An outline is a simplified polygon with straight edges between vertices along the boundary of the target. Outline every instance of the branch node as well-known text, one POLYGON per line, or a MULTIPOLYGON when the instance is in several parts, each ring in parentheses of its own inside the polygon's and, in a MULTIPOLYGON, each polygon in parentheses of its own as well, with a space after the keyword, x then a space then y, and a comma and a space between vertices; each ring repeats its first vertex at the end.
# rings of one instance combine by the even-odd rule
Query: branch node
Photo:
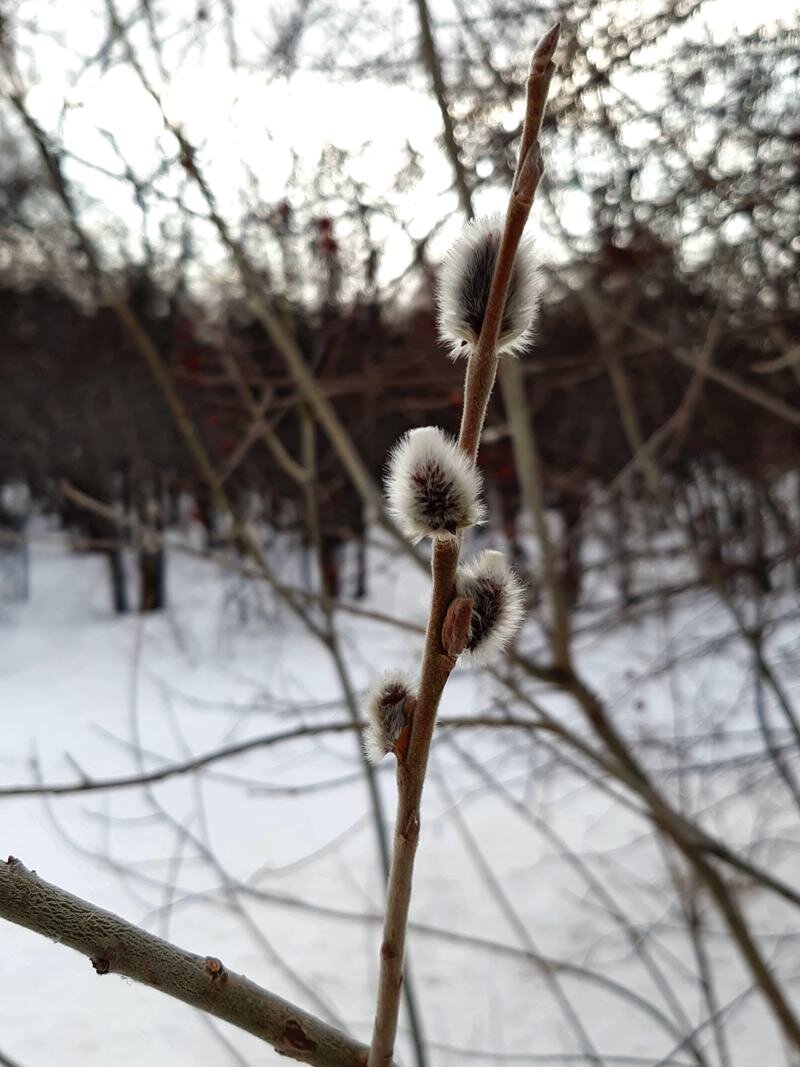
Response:
POLYGON ((400 835, 406 843, 413 843, 418 839, 420 831, 420 815, 418 809, 412 812, 400 833, 400 835))
POLYGON ((537 140, 528 149, 521 164, 513 189, 513 197, 528 206, 532 204, 535 194, 544 172, 544 161, 540 145, 537 140))
POLYGON ((451 656, 446 653, 442 653, 437 655, 437 662, 438 670, 446 677, 454 668, 457 662, 457 658, 451 656))
POLYGON ((295 1053, 312 1053, 317 1047, 317 1043, 306 1031, 299 1020, 295 1018, 289 1018, 283 1028, 281 1045, 277 1049, 278 1053, 291 1055, 295 1053), (284 1047, 287 1051, 283 1051, 284 1047))
POLYGON ((535 70, 545 68, 552 58, 559 40, 561 28, 560 22, 556 22, 543 36, 538 43, 534 51, 531 62, 531 75, 535 70))
POLYGON ((210 977, 212 981, 224 981, 227 976, 225 969, 220 959, 210 956, 205 958, 204 963, 204 969, 210 977))
POLYGON ((457 597, 451 603, 446 615, 442 630, 442 645, 448 657, 455 661, 466 647, 469 639, 473 608, 473 601, 466 597, 457 597))
POLYGON ((384 940, 382 943, 380 951, 381 958, 385 960, 397 959, 397 952, 388 941, 384 940))
POLYGON ((411 735, 413 724, 413 718, 417 703, 415 695, 409 694, 406 698, 403 707, 405 718, 405 724, 402 731, 394 744, 394 752, 399 765, 405 765, 407 755, 410 743, 411 735))

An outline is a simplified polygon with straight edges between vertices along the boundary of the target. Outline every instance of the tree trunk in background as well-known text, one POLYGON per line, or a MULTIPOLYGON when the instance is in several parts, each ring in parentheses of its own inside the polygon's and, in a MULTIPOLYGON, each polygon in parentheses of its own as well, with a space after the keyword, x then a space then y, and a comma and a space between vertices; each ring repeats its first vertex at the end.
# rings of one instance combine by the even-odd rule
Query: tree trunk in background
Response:
POLYGON ((163 609, 166 605, 165 586, 165 555, 162 548, 158 547, 153 550, 142 549, 139 556, 140 590, 140 611, 149 612, 163 609))
POLYGON ((106 555, 109 566, 113 607, 116 614, 126 614, 129 610, 129 605, 123 548, 121 544, 115 547, 106 550, 106 555))
POLYGON ((560 508, 564 529, 564 542, 563 579, 565 596, 569 607, 573 608, 578 605, 581 593, 583 576, 581 558, 581 524, 583 509, 583 497, 577 493, 566 491, 561 496, 560 508))
POLYGON ((142 483, 139 510, 141 520, 141 534, 138 558, 140 597, 138 602, 142 613, 162 610, 166 605, 166 556, 163 545, 164 517, 166 501, 162 486, 152 479, 147 479, 142 483))

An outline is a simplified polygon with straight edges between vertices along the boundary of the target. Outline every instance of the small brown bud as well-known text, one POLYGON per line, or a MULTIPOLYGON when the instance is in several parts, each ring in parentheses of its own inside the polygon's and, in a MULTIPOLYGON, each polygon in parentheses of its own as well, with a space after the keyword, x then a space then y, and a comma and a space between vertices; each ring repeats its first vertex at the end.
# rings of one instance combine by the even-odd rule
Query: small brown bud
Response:
POLYGON ((224 967, 222 963, 218 958, 212 957, 207 957, 204 961, 204 969, 210 976, 212 980, 217 980, 225 976, 224 967))
POLYGON ((458 597, 453 600, 448 609, 443 626, 442 635, 442 644, 445 651, 452 659, 456 659, 466 647, 469 639, 473 608, 473 601, 465 597, 458 597))

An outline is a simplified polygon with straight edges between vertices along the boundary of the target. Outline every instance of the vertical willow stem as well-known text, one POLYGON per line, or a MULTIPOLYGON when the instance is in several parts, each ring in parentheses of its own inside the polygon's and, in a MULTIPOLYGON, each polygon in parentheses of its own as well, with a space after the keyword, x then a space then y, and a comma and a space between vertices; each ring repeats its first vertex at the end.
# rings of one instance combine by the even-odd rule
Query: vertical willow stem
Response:
MULTIPOLYGON (((408 752, 397 771, 398 796, 393 851, 381 948, 377 1006, 368 1067, 388 1067, 392 1062, 397 1029, 407 926, 415 858, 421 826, 420 806, 438 705, 453 665, 442 644, 442 629, 448 608, 454 596, 455 577, 460 551, 460 539, 441 539, 432 544, 432 594, 417 701, 408 752)), ((536 131, 524 144, 511 195, 481 333, 467 368, 459 446, 474 460, 477 454, 486 411, 497 371, 496 347, 514 259, 543 169, 537 138, 553 68, 552 57, 560 33, 556 25, 542 39, 534 53, 528 85, 528 112, 525 129, 536 131)))

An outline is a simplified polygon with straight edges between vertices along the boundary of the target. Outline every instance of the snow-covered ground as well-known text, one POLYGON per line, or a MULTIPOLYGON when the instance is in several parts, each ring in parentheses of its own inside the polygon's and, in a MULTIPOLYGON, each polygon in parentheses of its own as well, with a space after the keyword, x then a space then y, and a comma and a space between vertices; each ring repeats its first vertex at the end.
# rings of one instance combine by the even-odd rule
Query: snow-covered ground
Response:
MULTIPOLYGON (((706 1019, 706 1007, 692 978, 697 965, 663 855, 643 819, 551 758, 534 736, 510 731, 460 731, 455 743, 506 790, 492 789, 441 732, 435 747, 413 898, 412 970, 432 1065, 581 1062, 579 1041, 533 952, 559 961, 558 980, 607 1067, 690 1063, 678 1020, 610 912, 619 908, 642 935, 693 1025, 706 1019), (567 848, 613 893, 613 903, 591 890, 567 848)), ((0 799, 0 852, 17 856, 43 876, 196 952, 220 956, 229 967, 368 1039, 373 1007, 383 881, 355 736, 330 733, 270 746, 151 787, 64 797, 0 799)), ((331 661, 319 643, 270 596, 217 565, 173 553, 169 559, 169 611, 149 617, 112 617, 104 561, 96 555, 72 555, 58 539, 46 538, 32 553, 30 601, 0 605, 0 785, 130 774, 302 723, 320 724, 345 718, 331 661)), ((139 1066, 145 1056, 183 1067, 203 1063, 285 1064, 270 1048, 173 1000, 113 976, 98 978, 85 958, 0 921, 0 1054, 22 1067, 139 1066)), ((746 654, 727 647, 705 652, 680 670, 658 672, 659 665, 731 627, 721 607, 704 594, 664 617, 591 631, 579 639, 582 663, 628 734, 649 742, 648 757, 667 783, 679 749, 690 764, 757 750, 746 654)), ((709 825, 797 881, 798 822, 767 764, 755 761, 710 777, 689 771, 680 780, 686 805, 703 808, 709 825)), ((778 1031, 704 903, 718 1000, 725 1007, 732 1065, 785 1063, 778 1031)), ((413 633, 342 615, 339 632, 358 688, 385 666, 413 666, 421 640, 413 633)), ((776 969, 796 992, 798 917, 769 898, 749 891, 742 897, 776 969)), ((369 606, 416 623, 424 618, 427 581, 409 565, 379 569, 369 606)), ((458 671, 447 690, 443 715, 488 714, 509 701, 484 675, 458 671)), ((388 759, 380 774, 388 819, 393 807, 393 779, 388 759)), ((712 1028, 705 1024, 696 1039, 717 1064, 712 1028)), ((550 708, 577 721, 573 710, 548 697, 550 708)), ((404 1029, 399 1062, 413 1062, 404 1029)))

